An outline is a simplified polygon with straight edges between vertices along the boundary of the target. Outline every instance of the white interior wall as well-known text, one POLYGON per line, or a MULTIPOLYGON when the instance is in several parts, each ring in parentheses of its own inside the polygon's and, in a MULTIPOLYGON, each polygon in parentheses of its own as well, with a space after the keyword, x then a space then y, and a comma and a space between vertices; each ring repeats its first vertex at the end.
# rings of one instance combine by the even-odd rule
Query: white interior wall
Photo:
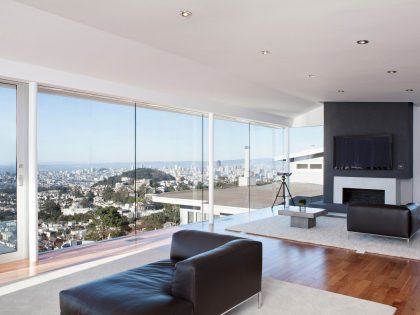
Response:
POLYGON ((324 124, 324 106, 322 105, 318 107, 305 113, 294 118, 292 125, 292 127, 302 127, 319 126, 323 126, 324 124))

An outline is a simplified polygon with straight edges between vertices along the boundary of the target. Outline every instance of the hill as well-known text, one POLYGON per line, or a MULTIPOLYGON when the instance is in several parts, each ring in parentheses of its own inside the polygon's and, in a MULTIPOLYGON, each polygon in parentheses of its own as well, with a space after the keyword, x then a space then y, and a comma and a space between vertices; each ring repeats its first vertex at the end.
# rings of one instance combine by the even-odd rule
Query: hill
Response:
POLYGON ((98 182, 93 185, 93 187, 103 185, 110 186, 114 187, 116 183, 121 182, 121 177, 127 177, 132 179, 136 178, 136 180, 143 179, 150 179, 154 183, 165 180, 176 180, 172 175, 168 174, 156 169, 146 168, 138 168, 138 169, 125 172, 120 175, 110 177, 107 179, 98 182))

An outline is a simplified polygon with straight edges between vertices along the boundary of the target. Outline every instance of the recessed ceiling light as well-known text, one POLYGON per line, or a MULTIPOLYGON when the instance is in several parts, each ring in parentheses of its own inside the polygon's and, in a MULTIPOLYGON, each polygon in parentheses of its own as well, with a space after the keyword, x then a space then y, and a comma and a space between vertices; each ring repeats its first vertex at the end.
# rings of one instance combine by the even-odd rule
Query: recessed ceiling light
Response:
POLYGON ((314 78, 317 76, 313 74, 308 74, 308 78, 314 78))
POLYGON ((395 74, 398 72, 395 70, 390 70, 386 72, 389 74, 395 74))
POLYGON ((411 89, 407 89, 404 91, 409 92, 413 92, 415 90, 411 89))
POLYGON ((342 90, 338 90, 339 93, 344 93, 346 91, 342 90))
POLYGON ((270 54, 270 51, 269 50, 263 50, 260 52, 264 55, 266 55, 270 54))
POLYGON ((367 40, 358 40, 356 43, 360 45, 365 45, 369 43, 369 41, 367 40))
POLYGON ((188 17, 192 15, 192 12, 188 11, 180 11, 180 15, 183 17, 188 17))

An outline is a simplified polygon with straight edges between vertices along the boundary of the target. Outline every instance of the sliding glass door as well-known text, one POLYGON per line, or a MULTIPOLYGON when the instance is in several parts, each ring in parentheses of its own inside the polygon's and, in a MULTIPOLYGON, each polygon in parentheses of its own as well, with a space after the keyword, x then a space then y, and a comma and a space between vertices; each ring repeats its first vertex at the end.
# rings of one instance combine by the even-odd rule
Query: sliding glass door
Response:
POLYGON ((17 197, 16 154, 16 86, 0 84, 0 175, 0 255, 17 251, 17 197))

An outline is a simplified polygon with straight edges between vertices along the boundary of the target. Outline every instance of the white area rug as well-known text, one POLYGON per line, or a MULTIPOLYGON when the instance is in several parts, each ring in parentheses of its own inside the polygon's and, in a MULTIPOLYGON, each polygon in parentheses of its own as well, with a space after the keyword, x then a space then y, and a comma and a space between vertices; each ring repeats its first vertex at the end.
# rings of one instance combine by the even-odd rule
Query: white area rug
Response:
POLYGON ((360 314, 367 315, 391 315, 395 313, 396 309, 390 306, 360 299, 303 286, 273 279, 265 278, 263 281, 263 305, 260 310, 257 307, 257 298, 255 297, 228 313, 228 315, 273 315, 277 314, 300 315, 312 315, 316 314, 323 315, 356 315, 360 314))
POLYGON ((238 225, 226 228, 226 230, 284 239, 348 249, 355 250, 359 252, 366 252, 386 255, 414 259, 420 260, 420 233, 414 236, 411 240, 410 247, 408 247, 406 241, 401 239, 390 238, 358 233, 350 233, 349 240, 347 234, 347 222, 345 218, 330 217, 326 216, 318 217, 316 227, 309 229, 305 229, 290 227, 290 217, 281 215, 275 216, 238 225))

